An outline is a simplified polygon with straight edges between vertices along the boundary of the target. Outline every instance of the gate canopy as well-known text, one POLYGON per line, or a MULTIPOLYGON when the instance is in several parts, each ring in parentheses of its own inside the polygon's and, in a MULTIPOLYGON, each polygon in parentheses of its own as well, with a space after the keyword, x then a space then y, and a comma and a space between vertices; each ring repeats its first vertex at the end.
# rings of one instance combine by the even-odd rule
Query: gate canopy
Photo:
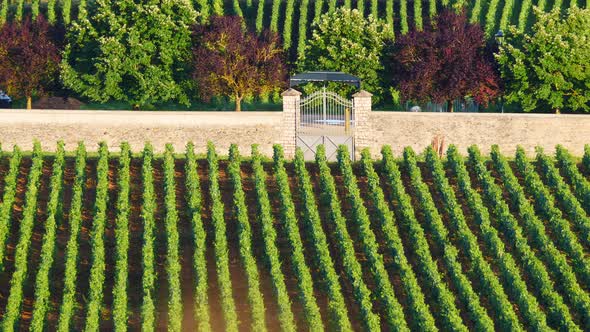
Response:
POLYGON ((290 87, 293 87, 302 84, 310 82, 338 82, 347 84, 352 85, 360 89, 361 79, 352 75, 341 72, 319 71, 312 72, 306 72, 295 75, 290 78, 290 87))

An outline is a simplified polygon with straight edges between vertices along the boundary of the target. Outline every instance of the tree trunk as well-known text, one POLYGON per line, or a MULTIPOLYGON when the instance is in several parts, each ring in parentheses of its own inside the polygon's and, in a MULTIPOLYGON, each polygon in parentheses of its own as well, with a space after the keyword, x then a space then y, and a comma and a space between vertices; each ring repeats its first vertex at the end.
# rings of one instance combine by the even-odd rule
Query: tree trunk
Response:
POLYGON ((32 108, 32 97, 30 96, 25 97, 27 98, 27 110, 31 110, 32 108))
POLYGON ((235 101, 235 111, 237 112, 241 112, 241 104, 243 97, 239 96, 235 96, 236 100, 235 101))
POLYGON ((450 113, 454 112, 454 104, 452 100, 449 100, 448 103, 449 107, 448 108, 449 112, 452 112, 450 113))

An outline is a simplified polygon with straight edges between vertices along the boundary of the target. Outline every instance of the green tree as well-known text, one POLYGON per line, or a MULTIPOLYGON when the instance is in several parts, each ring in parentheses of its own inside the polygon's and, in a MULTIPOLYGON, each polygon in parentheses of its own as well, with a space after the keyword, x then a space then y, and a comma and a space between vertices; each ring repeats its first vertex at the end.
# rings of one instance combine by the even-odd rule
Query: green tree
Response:
POLYGON ((548 13, 544 13, 535 8, 536 22, 531 30, 531 34, 522 34, 512 27, 506 35, 506 40, 501 46, 497 57, 506 88, 506 101, 520 103, 525 111, 547 111, 590 112, 590 53, 590 10, 571 7, 562 18, 558 9, 548 13))
POLYGON ((393 38, 392 28, 370 16, 366 18, 356 9, 352 10, 341 8, 334 12, 322 15, 319 21, 314 23, 314 29, 311 37, 306 47, 304 57, 298 60, 298 68, 302 71, 327 70, 342 71, 361 77, 363 88, 373 93, 378 101, 383 92, 382 82, 379 74, 383 69, 381 58, 384 47, 393 38))
POLYGON ((196 13, 189 3, 181 0, 164 1, 158 6, 127 0, 97 0, 95 5, 91 7, 86 18, 73 22, 67 33, 67 43, 62 62, 62 80, 65 86, 93 101, 105 102, 110 100, 127 101, 139 106, 163 101, 176 100, 188 105, 188 100, 186 92, 189 82, 191 51, 191 34, 190 27, 195 23, 196 13))

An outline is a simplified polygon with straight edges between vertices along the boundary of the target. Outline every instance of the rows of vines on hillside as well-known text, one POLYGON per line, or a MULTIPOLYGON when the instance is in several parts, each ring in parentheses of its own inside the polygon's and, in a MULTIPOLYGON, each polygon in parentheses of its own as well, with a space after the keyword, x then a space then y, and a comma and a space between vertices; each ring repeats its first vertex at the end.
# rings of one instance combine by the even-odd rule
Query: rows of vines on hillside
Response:
POLYGON ((343 146, 333 153, 337 161, 329 162, 325 146, 319 146, 314 161, 305 161, 303 150, 297 150, 292 161, 285 158, 282 146, 275 145, 272 159, 265 158, 255 144, 248 156, 241 156, 237 145, 230 146, 228 159, 218 156, 214 143, 208 143, 204 157, 197 154, 192 143, 179 155, 169 143, 160 154, 148 143, 138 155, 124 142, 119 152, 110 152, 104 142, 91 154, 81 142, 74 154, 66 151, 62 141, 54 152, 45 152, 36 141, 30 154, 15 146, 11 151, 0 150, 0 238, 2 245, 0 320, 3 330, 147 330, 166 329, 179 331, 194 323, 203 331, 219 328, 235 331, 245 326, 254 330, 393 330, 397 331, 478 330, 554 330, 581 331, 590 329, 589 260, 590 146, 580 161, 559 145, 553 155, 540 149, 528 156, 518 147, 513 160, 502 154, 498 146, 492 146, 489 158, 473 145, 463 157, 456 146, 450 146, 444 159, 431 146, 420 155, 407 147, 398 159, 389 145, 382 148, 380 160, 374 160, 370 150, 362 150, 360 162, 352 162, 350 152, 343 146), (183 235, 183 222, 192 230, 183 235))

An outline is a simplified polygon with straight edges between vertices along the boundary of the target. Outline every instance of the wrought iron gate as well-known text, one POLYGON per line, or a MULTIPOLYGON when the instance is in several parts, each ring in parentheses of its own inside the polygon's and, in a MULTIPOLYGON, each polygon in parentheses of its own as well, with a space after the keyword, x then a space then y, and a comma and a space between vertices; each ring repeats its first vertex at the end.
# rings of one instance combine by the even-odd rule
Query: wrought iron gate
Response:
POLYGON ((336 160, 338 146, 343 145, 347 146, 349 150, 350 155, 354 160, 354 106, 353 101, 347 99, 331 91, 327 91, 325 87, 323 89, 315 92, 300 101, 299 109, 299 113, 297 117, 296 136, 297 147, 302 149, 307 160, 313 159, 318 145, 323 144, 326 149, 326 155, 328 160, 332 161, 336 160))

